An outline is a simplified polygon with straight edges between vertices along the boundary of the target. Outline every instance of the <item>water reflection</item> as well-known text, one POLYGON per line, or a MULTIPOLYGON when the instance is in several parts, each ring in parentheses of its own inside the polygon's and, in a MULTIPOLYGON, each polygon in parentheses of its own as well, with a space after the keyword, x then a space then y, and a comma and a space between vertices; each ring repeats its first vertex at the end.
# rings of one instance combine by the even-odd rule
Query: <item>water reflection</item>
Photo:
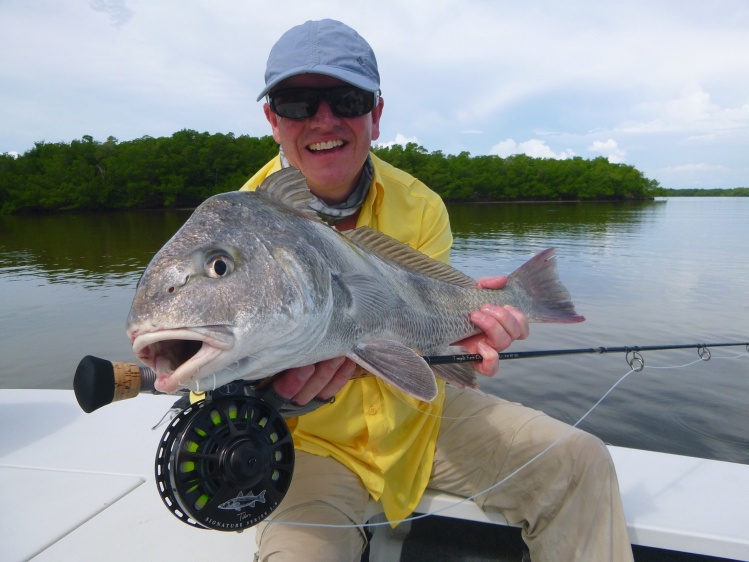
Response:
POLYGON ((665 200, 618 203, 537 203, 531 204, 483 203, 449 204, 451 224, 454 236, 458 239, 488 239, 506 236, 521 237, 555 237, 576 236, 601 233, 630 232, 639 229, 642 223, 656 220, 665 210, 665 200))
POLYGON ((149 211, 77 215, 35 216, 0 216, 0 274, 10 278, 22 280, 28 277, 40 277, 51 283, 78 284, 89 289, 111 286, 130 286, 154 254, 184 222, 189 215, 189 211, 149 211))
POLYGON ((649 201, 624 203, 566 203, 512 204, 493 203, 487 204, 450 204, 449 209, 454 237, 452 261, 456 267, 473 276, 507 273, 525 261, 530 255, 550 246, 556 247, 565 264, 571 264, 582 261, 581 254, 591 249, 598 254, 606 254, 612 244, 620 244, 627 239, 636 238, 651 224, 656 223, 665 212, 666 201, 649 201))
MULTIPOLYGON (((180 211, 155 211, 43 216, 0 216, 0 273, 11 278, 41 277, 52 283, 73 283, 89 288, 131 285, 154 254, 190 216, 190 210, 180 211)), ((657 220, 666 203, 650 202, 580 204, 572 203, 510 204, 493 203, 473 204, 450 204, 449 209, 457 254, 465 250, 518 251, 518 240, 522 240, 525 248, 548 244, 549 239, 564 244, 565 239, 578 240, 582 237, 596 237, 619 236, 638 231, 644 223, 657 220)))

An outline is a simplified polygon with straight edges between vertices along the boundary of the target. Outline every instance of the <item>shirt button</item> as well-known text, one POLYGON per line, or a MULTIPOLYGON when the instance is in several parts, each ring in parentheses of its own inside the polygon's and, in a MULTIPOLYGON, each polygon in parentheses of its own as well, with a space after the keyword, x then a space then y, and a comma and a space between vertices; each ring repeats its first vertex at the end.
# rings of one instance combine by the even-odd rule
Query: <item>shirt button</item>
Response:
POLYGON ((376 407, 371 407, 369 408, 369 412, 372 416, 373 415, 377 414, 378 410, 376 407))

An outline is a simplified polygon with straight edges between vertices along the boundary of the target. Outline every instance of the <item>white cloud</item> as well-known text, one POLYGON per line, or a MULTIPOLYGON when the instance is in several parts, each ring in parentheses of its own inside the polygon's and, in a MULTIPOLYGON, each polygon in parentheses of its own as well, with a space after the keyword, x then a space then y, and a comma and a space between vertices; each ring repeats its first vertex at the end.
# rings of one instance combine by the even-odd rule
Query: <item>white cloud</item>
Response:
POLYGON ((515 154, 525 154, 529 156, 537 158, 564 159, 570 158, 575 156, 574 152, 568 148, 559 153, 555 153, 543 140, 533 139, 519 143, 512 139, 507 139, 496 144, 489 150, 489 154, 505 157, 515 154))
POLYGON ((749 102, 737 107, 723 107, 712 100, 712 96, 698 82, 693 82, 682 88, 678 96, 664 101, 646 102, 637 105, 633 110, 645 117, 640 121, 631 120, 622 124, 618 129, 622 132, 632 134, 650 134, 673 133, 689 134, 688 140, 707 140, 714 139, 716 135, 735 132, 745 132, 749 127, 749 102))
POLYGON ((409 143, 420 144, 418 138, 414 137, 406 137, 404 134, 397 133, 394 140, 383 142, 378 142, 376 143, 378 147, 387 148, 391 147, 395 145, 400 145, 405 147, 409 143))
POLYGON ((717 139, 717 135, 714 133, 708 133, 704 134, 700 134, 692 135, 686 137, 685 142, 688 143, 709 143, 717 139))
POLYGON ((93 10, 109 14, 112 24, 116 27, 120 27, 128 22, 134 14, 133 10, 129 9, 126 5, 126 0, 91 0, 90 5, 93 10))
POLYGON ((708 187, 723 188, 741 187, 746 185, 747 169, 732 169, 724 165, 705 162, 690 162, 692 163, 679 164, 663 167, 656 171, 657 179, 664 187, 679 188, 704 188, 708 187), (721 178, 716 182, 715 177, 721 178))
POLYGON ((610 163, 623 163, 627 153, 619 147, 617 142, 611 138, 605 141, 596 140, 586 149, 592 152, 601 154, 607 158, 610 163))
POLYGON ((719 171, 725 168, 723 166, 705 163, 689 163, 691 164, 676 165, 663 168, 662 172, 668 173, 687 174, 691 174, 697 172, 719 171))

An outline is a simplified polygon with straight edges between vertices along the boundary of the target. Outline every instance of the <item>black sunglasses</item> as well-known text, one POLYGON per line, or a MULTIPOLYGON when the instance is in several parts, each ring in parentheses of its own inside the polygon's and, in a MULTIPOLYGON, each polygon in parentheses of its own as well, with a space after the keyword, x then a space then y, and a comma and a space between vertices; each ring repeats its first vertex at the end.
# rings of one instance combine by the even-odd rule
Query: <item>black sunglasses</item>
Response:
POLYGON ((378 97, 378 93, 369 92, 352 86, 342 86, 333 88, 321 89, 295 88, 282 90, 268 94, 268 100, 271 111, 281 117, 300 120, 312 117, 317 113, 321 100, 325 100, 335 116, 345 118, 357 117, 367 114, 375 107, 378 97))

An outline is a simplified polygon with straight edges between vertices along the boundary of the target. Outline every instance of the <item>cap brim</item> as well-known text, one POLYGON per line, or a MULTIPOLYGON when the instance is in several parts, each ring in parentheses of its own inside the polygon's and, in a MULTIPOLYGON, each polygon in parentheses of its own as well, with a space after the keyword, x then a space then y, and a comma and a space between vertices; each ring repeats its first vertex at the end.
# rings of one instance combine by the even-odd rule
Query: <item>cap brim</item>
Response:
POLYGON ((344 69, 328 66, 318 65, 311 67, 300 67, 289 70, 277 76, 270 82, 265 87, 258 96, 256 101, 260 101, 276 86, 283 81, 293 76, 304 74, 319 74, 333 77, 366 91, 371 92, 375 92, 379 91, 379 84, 373 80, 356 73, 348 71, 344 69))

